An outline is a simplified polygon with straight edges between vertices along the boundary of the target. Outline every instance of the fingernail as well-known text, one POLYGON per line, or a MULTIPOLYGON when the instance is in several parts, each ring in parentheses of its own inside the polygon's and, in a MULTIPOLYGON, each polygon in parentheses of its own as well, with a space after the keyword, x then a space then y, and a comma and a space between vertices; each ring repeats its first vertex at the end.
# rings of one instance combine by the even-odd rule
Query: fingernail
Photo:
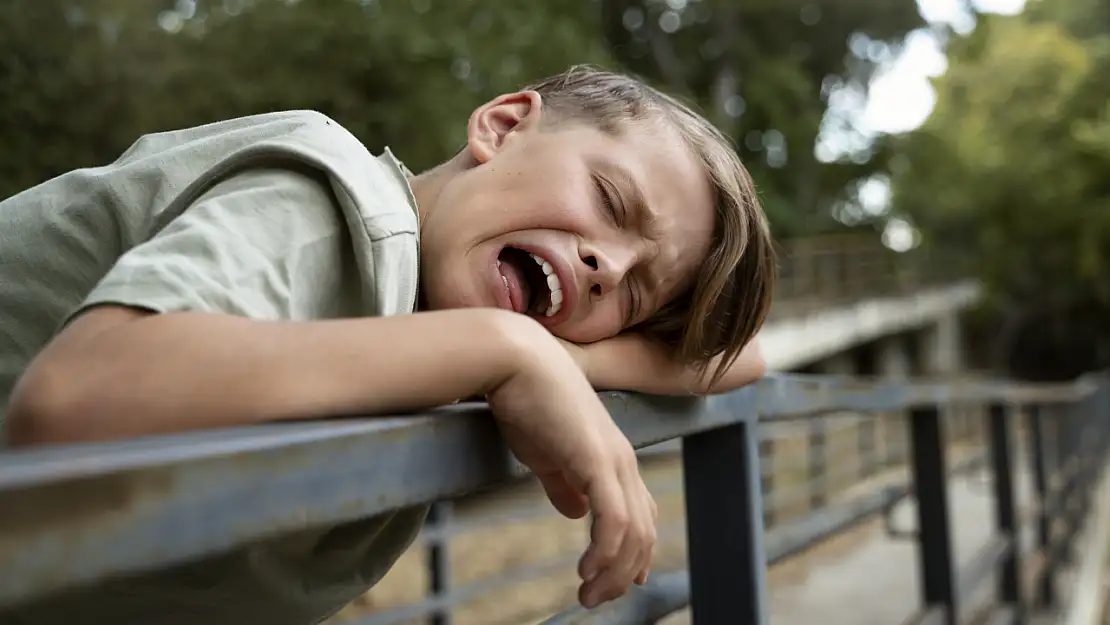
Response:
POLYGON ((599 572, 595 569, 588 569, 584 575, 583 580, 588 583, 593 581, 597 576, 599 572))

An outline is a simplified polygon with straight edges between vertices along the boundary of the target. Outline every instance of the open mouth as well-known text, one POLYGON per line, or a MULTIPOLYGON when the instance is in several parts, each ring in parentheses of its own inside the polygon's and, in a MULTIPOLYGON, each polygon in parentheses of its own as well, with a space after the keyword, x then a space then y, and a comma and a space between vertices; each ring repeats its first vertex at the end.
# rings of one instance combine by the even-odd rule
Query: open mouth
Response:
POLYGON ((516 312, 551 317, 560 311, 563 301, 562 287, 553 265, 537 255, 515 248, 505 247, 497 258, 497 266, 506 289, 516 312))

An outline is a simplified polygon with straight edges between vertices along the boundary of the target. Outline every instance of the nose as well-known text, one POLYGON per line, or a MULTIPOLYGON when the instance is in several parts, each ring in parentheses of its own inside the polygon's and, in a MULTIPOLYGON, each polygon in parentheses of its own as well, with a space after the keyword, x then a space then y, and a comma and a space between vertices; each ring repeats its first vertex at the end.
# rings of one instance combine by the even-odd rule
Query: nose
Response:
POLYGON ((585 275, 590 294, 594 296, 602 296, 619 287, 625 276, 636 263, 637 255, 634 249, 628 248, 611 246, 603 249, 599 246, 583 246, 580 250, 580 256, 586 270, 585 275))

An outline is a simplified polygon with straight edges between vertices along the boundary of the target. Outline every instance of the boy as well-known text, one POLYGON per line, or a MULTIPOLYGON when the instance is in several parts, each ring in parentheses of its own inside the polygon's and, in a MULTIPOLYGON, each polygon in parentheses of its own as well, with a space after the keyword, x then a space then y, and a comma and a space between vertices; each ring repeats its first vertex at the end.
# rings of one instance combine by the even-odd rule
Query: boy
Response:
MULTIPOLYGON (((471 114, 466 148, 438 168, 413 177, 388 150, 375 159, 354 137, 321 114, 299 112, 264 115, 144 137, 111 166, 71 172, 0 203, 0 406, 7 404, 5 434, 13 446, 104 439, 285 419, 416 410, 484 394, 512 450, 538 476, 553 504, 570 518, 595 513, 590 545, 580 562, 580 601, 590 608, 647 579, 655 544, 655 505, 639 477, 634 452, 606 413, 592 388, 616 388, 663 394, 728 390, 762 376, 761 355, 751 342, 769 306, 773 269, 770 235, 750 180, 726 139, 688 108, 629 77, 577 67, 520 92, 499 96, 471 114)), ((120 580, 26 609, 25 622, 272 624, 316 623, 374 585, 415 537, 426 511, 422 508, 330 528, 316 528, 140 579, 120 580)))

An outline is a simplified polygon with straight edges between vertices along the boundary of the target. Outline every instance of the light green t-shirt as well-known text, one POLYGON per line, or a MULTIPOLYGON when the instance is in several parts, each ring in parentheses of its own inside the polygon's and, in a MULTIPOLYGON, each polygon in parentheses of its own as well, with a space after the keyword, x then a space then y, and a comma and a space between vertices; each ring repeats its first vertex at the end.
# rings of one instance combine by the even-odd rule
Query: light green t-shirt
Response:
MULTIPOLYGON (((300 320, 405 314, 415 310, 418 272, 418 219, 403 165, 388 150, 376 157, 339 124, 316 112, 297 111, 254 116, 141 138, 112 165, 69 172, 0 203, 0 409, 6 408, 15 381, 33 358, 71 317, 92 305, 121 304, 159 311, 210 311, 261 319, 300 320)), ((323 620, 376 583, 417 536, 427 510, 423 506, 335 527, 310 528, 156 574, 113 581, 45 600, 10 614, 0 612, 0 623, 39 625, 305 625, 323 620)))

